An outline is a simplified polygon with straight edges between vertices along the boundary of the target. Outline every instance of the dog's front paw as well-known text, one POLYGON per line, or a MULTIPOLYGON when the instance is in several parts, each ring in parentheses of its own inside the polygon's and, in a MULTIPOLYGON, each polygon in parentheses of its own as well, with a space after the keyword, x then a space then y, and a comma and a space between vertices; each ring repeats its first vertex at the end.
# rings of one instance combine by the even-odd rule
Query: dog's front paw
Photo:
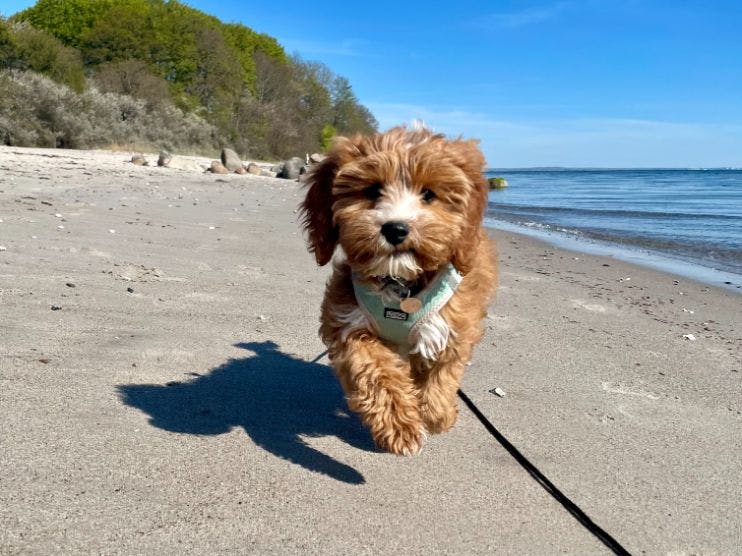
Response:
POLYGON ((392 454, 404 456, 411 456, 415 455, 421 451, 425 437, 425 432, 422 424, 412 425, 408 424, 402 425, 398 423, 396 425, 386 428, 377 436, 375 436, 375 441, 380 448, 392 454))
POLYGON ((418 453, 422 448, 424 437, 424 427, 415 400, 410 404, 388 404, 381 408, 377 406, 376 411, 363 413, 363 419, 370 431, 378 448, 396 455, 412 456, 418 453))
POLYGON ((442 405, 437 407, 427 404, 423 404, 421 410, 423 421, 428 431, 432 434, 438 434, 448 431, 456 422, 458 415, 458 408, 454 405, 442 405))

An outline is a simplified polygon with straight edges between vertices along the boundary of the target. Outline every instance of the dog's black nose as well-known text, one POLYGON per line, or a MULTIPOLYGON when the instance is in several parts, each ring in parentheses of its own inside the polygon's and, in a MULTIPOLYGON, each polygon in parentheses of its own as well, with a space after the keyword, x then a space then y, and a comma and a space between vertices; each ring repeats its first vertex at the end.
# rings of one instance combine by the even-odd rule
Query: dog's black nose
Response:
POLYGON ((381 231, 385 238, 393 245, 397 245, 405 240, 409 232, 408 226, 406 223, 397 221, 390 221, 382 225, 381 231))

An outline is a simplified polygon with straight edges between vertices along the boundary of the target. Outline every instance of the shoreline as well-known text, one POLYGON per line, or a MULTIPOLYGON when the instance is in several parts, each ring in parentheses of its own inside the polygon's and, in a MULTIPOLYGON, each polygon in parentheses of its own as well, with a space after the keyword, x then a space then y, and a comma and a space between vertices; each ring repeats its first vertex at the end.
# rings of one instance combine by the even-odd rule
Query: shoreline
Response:
POLYGON ((728 290, 742 295, 742 275, 706 266, 699 263, 672 257, 656 252, 615 242, 602 241, 576 236, 553 230, 548 230, 516 224, 486 216, 484 224, 487 228, 515 233, 538 240, 558 248, 585 254, 598 255, 622 261, 668 274, 693 280, 708 285, 728 290))

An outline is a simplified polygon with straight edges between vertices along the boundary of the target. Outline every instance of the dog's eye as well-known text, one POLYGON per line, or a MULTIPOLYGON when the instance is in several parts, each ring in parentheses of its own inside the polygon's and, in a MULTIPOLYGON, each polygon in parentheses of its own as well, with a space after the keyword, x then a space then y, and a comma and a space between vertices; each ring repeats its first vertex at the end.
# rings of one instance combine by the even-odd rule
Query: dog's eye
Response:
POLYGON ((364 195, 367 199, 372 200, 377 200, 381 195, 382 186, 380 183, 376 183, 364 189, 364 195))
POLYGON ((422 200, 426 203, 431 203, 436 197, 435 193, 430 189, 426 188, 422 190, 421 194, 422 200))

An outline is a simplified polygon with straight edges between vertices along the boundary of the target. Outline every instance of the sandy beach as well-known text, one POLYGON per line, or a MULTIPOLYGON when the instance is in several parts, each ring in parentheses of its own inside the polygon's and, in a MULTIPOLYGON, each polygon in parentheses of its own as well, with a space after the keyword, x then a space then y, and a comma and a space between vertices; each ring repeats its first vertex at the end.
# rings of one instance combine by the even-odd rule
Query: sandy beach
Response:
MULTIPOLYGON (((298 182, 247 175, 211 175, 196 169, 210 160, 181 156, 185 169, 132 165, 132 153, 0 148, 0 554, 87 553, 179 553, 342 554, 401 553, 598 554, 610 552, 522 469, 464 406, 452 432, 430 438, 419 457, 399 458, 376 451, 367 432, 347 410, 316 333, 327 268, 317 268, 305 247, 295 211, 303 193, 298 182)), ((461 388, 497 428, 577 505, 632 554, 738 554, 742 543, 742 295, 605 257, 565 251, 516 233, 491 231, 499 246, 501 284, 488 316, 487 331, 461 388)))

